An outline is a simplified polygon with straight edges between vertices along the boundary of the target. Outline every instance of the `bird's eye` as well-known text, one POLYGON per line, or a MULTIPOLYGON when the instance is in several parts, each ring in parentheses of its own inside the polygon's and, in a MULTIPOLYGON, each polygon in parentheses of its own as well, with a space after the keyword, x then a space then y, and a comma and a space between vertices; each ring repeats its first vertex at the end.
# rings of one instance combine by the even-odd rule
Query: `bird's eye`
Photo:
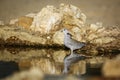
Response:
POLYGON ((71 36, 73 36, 69 33, 66 34, 71 36))

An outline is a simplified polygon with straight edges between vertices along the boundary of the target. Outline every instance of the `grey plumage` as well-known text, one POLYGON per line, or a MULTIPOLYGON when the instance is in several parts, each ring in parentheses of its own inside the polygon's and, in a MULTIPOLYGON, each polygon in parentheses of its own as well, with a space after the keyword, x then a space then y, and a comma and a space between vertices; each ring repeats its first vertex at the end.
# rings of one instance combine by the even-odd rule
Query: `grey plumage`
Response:
POLYGON ((78 41, 71 38, 71 35, 67 29, 63 29, 62 31, 64 32, 64 45, 70 49, 71 51, 71 53, 72 55, 74 50, 82 48, 84 45, 85 47, 85 43, 81 42, 78 41))

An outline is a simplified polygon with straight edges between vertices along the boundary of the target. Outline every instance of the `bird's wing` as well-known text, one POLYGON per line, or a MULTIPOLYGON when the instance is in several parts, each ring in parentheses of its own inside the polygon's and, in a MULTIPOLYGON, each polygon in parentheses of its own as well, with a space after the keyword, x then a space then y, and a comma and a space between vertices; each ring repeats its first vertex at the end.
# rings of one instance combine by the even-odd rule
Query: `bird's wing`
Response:
POLYGON ((74 39, 71 39, 73 43, 71 44, 74 45, 77 47, 81 47, 80 48, 85 45, 85 43, 78 41, 74 39))

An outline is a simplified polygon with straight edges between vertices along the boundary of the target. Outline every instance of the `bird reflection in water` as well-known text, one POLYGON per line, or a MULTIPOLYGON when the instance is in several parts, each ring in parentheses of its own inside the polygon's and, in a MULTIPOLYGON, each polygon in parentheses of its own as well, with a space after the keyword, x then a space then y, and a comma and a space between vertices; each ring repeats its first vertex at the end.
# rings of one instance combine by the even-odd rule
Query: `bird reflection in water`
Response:
POLYGON ((69 71, 69 67, 70 69, 71 64, 75 63, 81 60, 84 60, 88 58, 91 58, 91 56, 87 56, 80 54, 78 54, 74 52, 73 55, 67 55, 64 59, 64 65, 63 74, 67 74, 69 71))

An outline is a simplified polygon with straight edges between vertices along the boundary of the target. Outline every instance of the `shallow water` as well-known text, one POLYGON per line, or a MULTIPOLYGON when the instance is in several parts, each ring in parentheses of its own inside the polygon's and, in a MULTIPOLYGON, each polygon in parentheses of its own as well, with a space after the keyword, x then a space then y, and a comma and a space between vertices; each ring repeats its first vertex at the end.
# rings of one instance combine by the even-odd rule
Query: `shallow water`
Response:
MULTIPOLYGON (((11 75, 16 72, 23 71, 30 68, 31 67, 36 66, 40 68, 45 74, 49 74, 48 76, 47 75, 45 80, 53 80, 51 79, 47 79, 47 77, 50 77, 49 75, 63 75, 63 72, 66 66, 64 65, 67 65, 68 70, 66 74, 75 74, 79 76, 101 76, 101 68, 104 61, 112 57, 110 56, 104 56, 98 55, 100 56, 94 56, 85 58, 81 58, 81 54, 79 53, 74 53, 77 55, 70 57, 68 60, 69 54, 69 50, 67 49, 61 48, 63 49, 56 48, 58 49, 50 48, 21 48, 10 47, 6 48, 1 48, 0 51, 0 78, 4 78, 10 75, 11 75), (79 58, 78 56, 79 54, 79 58)), ((55 78, 56 77, 52 76, 51 78, 55 78)))

